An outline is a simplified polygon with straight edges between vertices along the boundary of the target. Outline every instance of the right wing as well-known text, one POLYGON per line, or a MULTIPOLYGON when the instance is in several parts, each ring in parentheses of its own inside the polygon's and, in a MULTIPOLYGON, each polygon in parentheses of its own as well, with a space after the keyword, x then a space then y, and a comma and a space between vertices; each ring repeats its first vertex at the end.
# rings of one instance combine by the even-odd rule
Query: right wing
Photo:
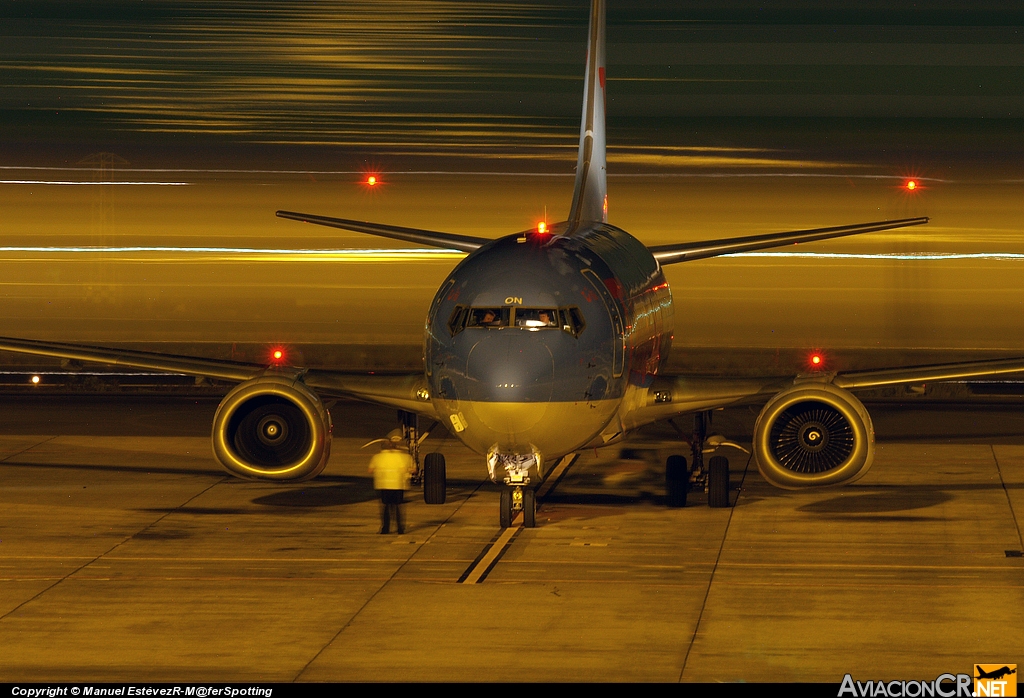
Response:
POLYGON ((1024 357, 838 373, 805 374, 792 377, 739 378, 704 376, 658 376, 646 391, 641 391, 637 397, 638 403, 625 407, 623 425, 627 429, 633 429, 655 421, 668 419, 681 414, 710 410, 733 405, 766 403, 769 398, 802 380, 818 381, 849 390, 865 389, 912 383, 951 381, 1020 373, 1024 373, 1024 357))
POLYGON ((860 224, 785 232, 669 245, 653 246, 648 248, 661 265, 666 265, 725 255, 766 249, 788 245, 893 229, 929 223, 929 217, 912 218, 872 222, 860 224))
POLYGON ((1024 358, 1002 359, 928 365, 889 369, 848 372, 837 374, 831 382, 838 387, 848 389, 860 389, 912 383, 949 381, 986 377, 1024 372, 1024 358))

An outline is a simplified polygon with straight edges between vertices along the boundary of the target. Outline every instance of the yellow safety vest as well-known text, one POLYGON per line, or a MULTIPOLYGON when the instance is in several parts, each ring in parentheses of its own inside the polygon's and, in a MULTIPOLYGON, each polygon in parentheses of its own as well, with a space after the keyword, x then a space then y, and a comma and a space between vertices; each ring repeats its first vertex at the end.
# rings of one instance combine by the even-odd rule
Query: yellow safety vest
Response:
POLYGON ((405 451, 390 449, 381 452, 373 456, 370 462, 369 469, 374 475, 374 488, 378 490, 405 490, 410 488, 410 475, 415 471, 415 464, 410 454, 405 451))

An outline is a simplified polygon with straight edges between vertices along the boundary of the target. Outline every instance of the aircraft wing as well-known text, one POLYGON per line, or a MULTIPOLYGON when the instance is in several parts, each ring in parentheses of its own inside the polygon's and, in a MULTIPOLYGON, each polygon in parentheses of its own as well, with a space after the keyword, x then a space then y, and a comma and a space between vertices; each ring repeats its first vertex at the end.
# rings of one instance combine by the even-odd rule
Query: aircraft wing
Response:
POLYGON ((765 402, 773 395, 785 389, 792 381, 784 377, 738 378, 707 376, 658 376, 644 394, 638 395, 641 404, 625 405, 621 413, 623 429, 631 430, 656 421, 668 419, 685 413, 705 411, 742 403, 765 402))
POLYGON ((263 365, 250 363, 181 356, 161 353, 116 349, 76 344, 58 343, 0 337, 0 351, 65 359, 90 363, 96 363, 204 377, 222 380, 239 382, 253 378, 267 368, 263 365))
POLYGON ((790 378, 785 377, 741 378, 702 376, 659 376, 641 398, 642 403, 625 412, 627 416, 623 426, 630 429, 685 413, 710 410, 733 405, 762 403, 798 381, 827 383, 848 390, 867 389, 901 384, 961 380, 1019 373, 1024 373, 1024 358, 1014 358, 837 373, 807 374, 790 378))
POLYGON ((422 373, 397 375, 357 374, 318 369, 310 369, 301 377, 305 384, 323 395, 331 395, 341 397, 352 397, 369 402, 385 405, 437 419, 438 417, 429 396, 429 388, 425 377, 422 373))
POLYGON ((84 345, 9 338, 0 338, 0 351, 4 351, 85 362, 189 375, 233 382, 241 382, 255 378, 269 371, 290 373, 323 396, 348 397, 390 406, 428 416, 436 416, 431 402, 425 378, 422 374, 393 375, 357 374, 318 369, 305 369, 290 367, 277 368, 253 363, 201 358, 151 352, 116 349, 84 345))
POLYGON ((448 233, 351 220, 280 210, 275 213, 278 217, 335 228, 428 245, 441 248, 472 252, 492 240, 485 238, 481 238, 448 233))
POLYGON ((910 367, 838 373, 832 381, 833 386, 848 389, 869 388, 912 383, 960 380, 1024 372, 1024 358, 1001 359, 910 367))
POLYGON ((928 217, 911 218, 872 222, 852 225, 785 232, 669 245, 653 246, 648 248, 661 265, 666 265, 743 252, 748 252, 800 243, 824 240, 834 238, 924 224, 930 222, 928 217))

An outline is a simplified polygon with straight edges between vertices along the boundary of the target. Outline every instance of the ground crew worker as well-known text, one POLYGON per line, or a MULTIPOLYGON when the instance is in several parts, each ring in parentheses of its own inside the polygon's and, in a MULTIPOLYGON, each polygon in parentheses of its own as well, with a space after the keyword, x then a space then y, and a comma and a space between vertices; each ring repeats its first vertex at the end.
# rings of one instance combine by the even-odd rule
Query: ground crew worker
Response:
POLYGON ((381 534, 390 534, 390 523, 393 518, 399 534, 404 533, 404 491, 410 487, 410 477, 415 471, 415 464, 400 430, 393 430, 386 439, 381 440, 381 451, 370 460, 369 469, 374 478, 374 487, 380 496, 381 504, 381 534))

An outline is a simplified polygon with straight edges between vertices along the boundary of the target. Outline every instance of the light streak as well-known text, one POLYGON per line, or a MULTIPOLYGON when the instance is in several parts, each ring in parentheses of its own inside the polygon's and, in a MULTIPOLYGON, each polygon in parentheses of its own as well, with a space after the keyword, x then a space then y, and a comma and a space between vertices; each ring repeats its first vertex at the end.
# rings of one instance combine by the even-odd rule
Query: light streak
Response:
POLYGON ((124 246, 0 246, 0 253, 56 255, 83 255, 89 257, 96 255, 139 255, 151 259, 151 255, 170 255, 184 261, 197 257, 222 261, 272 261, 293 262, 297 261, 338 262, 422 261, 443 260, 459 260, 468 255, 461 251, 437 248, 361 249, 296 249, 229 247, 124 246))
POLYGON ((883 260, 914 261, 978 260, 992 260, 1003 261, 1024 260, 1024 253, 1002 253, 998 252, 988 253, 841 253, 789 252, 750 252, 727 255, 731 257, 766 258, 785 258, 883 260))
POLYGON ((191 186, 189 182, 116 181, 82 181, 60 180, 0 180, 0 184, 7 185, 29 185, 86 186, 191 186))
MULTIPOLYGON (((893 180, 905 180, 901 175, 854 173, 786 172, 653 172, 607 173, 608 178, 761 178, 784 177, 893 180)), ((141 168, 126 167, 117 169, 117 173, 246 174, 316 175, 328 176, 365 175, 364 170, 276 169, 244 168, 141 168)), ((485 176, 519 178, 575 178, 574 172, 524 172, 469 170, 408 170, 400 172, 391 173, 391 177, 432 175, 443 176, 485 176)), ((71 172, 96 172, 96 167, 65 167, 0 165, 0 170, 71 172)), ((957 181, 932 177, 918 177, 914 180, 919 184, 923 182, 957 183, 957 181)), ((76 184, 122 184, 119 182, 70 182, 76 184)), ((1020 183, 1022 179, 995 180, 1000 183, 1020 183)))
MULTIPOLYGON (((236 256, 240 259, 265 258, 270 262, 275 258, 284 258, 279 261, 292 261, 296 259, 307 259, 319 261, 350 261, 354 262, 389 261, 457 260, 468 256, 466 252, 440 248, 399 248, 395 249, 365 248, 312 249, 282 248, 159 246, 0 246, 0 253, 21 253, 85 255, 116 254, 170 254, 212 256, 236 256)), ((1024 261, 1024 253, 998 252, 966 253, 863 253, 791 252, 777 251, 736 253, 722 257, 747 258, 874 260, 922 261, 988 260, 1003 261, 1024 261)))

